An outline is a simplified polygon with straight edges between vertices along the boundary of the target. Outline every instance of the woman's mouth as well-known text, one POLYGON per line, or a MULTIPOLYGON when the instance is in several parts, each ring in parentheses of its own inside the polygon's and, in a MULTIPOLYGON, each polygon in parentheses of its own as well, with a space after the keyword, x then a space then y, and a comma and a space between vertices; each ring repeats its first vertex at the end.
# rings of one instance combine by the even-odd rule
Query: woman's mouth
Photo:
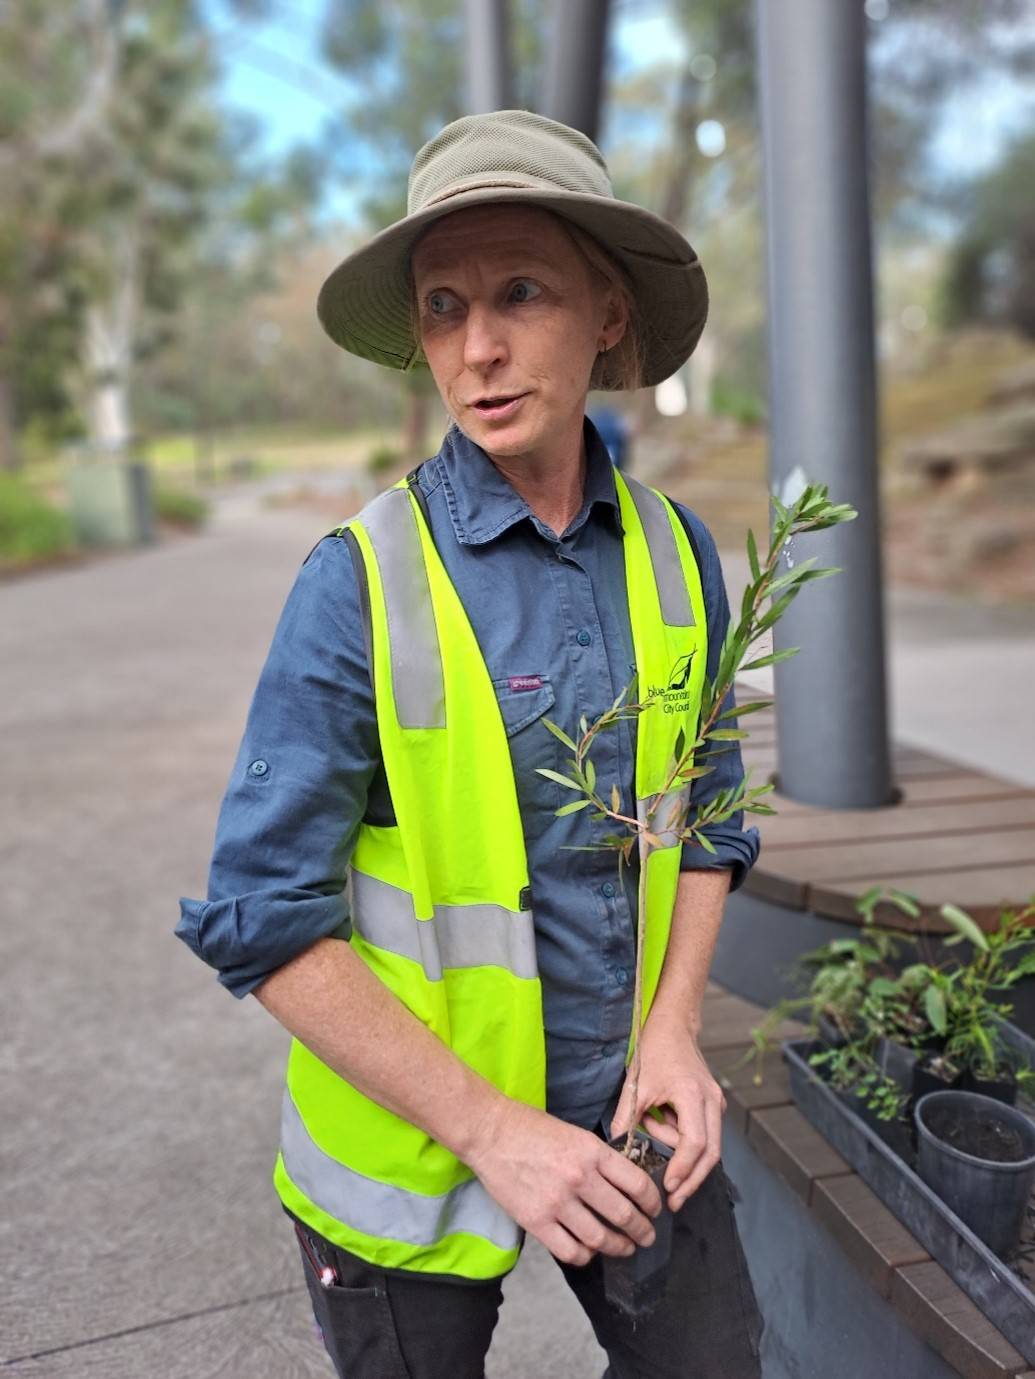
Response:
POLYGON ((473 404, 473 410, 477 411, 479 415, 487 419, 494 420, 509 418, 514 412, 527 394, 501 395, 497 397, 484 399, 473 404))

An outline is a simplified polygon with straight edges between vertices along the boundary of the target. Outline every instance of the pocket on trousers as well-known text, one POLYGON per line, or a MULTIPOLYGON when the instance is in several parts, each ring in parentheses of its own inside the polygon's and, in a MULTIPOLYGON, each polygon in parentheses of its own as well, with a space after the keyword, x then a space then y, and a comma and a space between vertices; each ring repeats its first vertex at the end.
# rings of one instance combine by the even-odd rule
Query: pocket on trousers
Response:
POLYGON ((308 1289, 315 1319, 321 1331, 324 1345, 341 1379, 409 1379, 409 1373, 402 1355, 390 1301, 383 1281, 367 1286, 344 1286, 337 1282, 326 1288, 320 1281, 306 1247, 306 1242, 300 1238, 299 1242, 308 1289))

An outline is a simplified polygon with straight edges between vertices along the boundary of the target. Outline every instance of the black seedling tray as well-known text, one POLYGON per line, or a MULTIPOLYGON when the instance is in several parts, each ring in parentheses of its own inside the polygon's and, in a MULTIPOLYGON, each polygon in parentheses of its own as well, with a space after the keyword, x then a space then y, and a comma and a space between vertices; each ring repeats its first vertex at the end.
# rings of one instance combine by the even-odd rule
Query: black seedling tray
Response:
POLYGON ((825 1083, 806 1060, 816 1045, 809 1039, 785 1041, 781 1049, 789 1070, 792 1096, 804 1115, 851 1165, 876 1194, 1028 1361, 1035 1365, 1035 1293, 1013 1270, 967 1227, 922 1180, 907 1161, 898 1155, 825 1083))

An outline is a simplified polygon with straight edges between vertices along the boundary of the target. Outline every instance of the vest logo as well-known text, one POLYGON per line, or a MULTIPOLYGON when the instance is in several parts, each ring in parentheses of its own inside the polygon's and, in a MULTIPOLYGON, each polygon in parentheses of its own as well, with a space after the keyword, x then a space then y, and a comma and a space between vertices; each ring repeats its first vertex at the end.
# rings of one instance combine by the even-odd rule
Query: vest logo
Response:
POLYGON ((688 687, 693 661, 697 648, 678 658, 670 670, 666 678, 666 685, 648 686, 649 697, 660 699, 665 713, 672 714, 685 712, 689 708, 690 692, 688 687))
POLYGON ((529 691, 538 689, 542 687, 542 679, 540 675, 526 675, 522 676, 511 676, 508 681, 509 689, 513 692, 529 691))

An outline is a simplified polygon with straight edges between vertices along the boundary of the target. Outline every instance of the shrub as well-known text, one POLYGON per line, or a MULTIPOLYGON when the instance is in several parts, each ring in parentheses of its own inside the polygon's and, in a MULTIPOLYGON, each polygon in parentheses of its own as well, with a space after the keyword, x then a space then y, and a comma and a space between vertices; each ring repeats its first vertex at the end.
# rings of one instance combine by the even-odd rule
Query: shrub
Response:
POLYGON ((367 463, 367 470, 372 475, 378 475, 390 470, 400 463, 402 459, 402 453, 397 449, 387 445, 380 445, 373 449, 368 456, 367 463))
POLYGON ((0 473, 0 569, 19 568, 72 551, 76 546, 69 517, 39 495, 17 475, 0 473))
POLYGON ((154 493, 154 502, 156 514, 160 521, 184 527, 195 528, 201 526, 208 516, 209 506, 206 500, 196 494, 181 489, 156 486, 154 493))

